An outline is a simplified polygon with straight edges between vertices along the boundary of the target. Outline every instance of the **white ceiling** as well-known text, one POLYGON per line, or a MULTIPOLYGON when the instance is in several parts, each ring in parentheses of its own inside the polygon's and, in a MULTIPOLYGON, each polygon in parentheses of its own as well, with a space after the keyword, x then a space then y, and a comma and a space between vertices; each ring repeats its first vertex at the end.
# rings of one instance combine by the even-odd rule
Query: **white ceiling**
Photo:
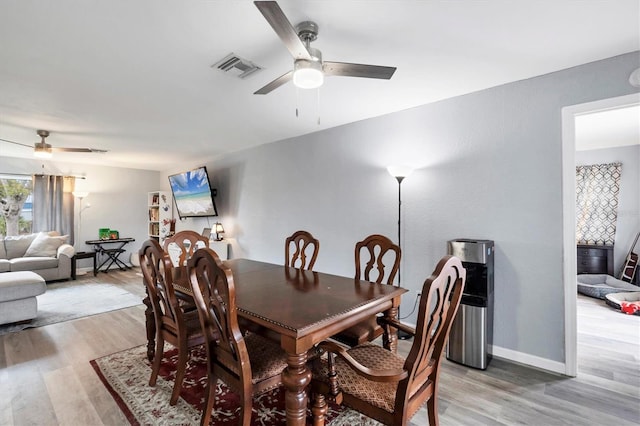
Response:
MULTIPOLYGON (((290 83, 263 97, 251 93, 293 67, 288 51, 251 1, 99 0, 0 0, 0 138, 31 144, 38 141, 36 129, 51 130, 48 142, 55 146, 90 147, 110 150, 107 154, 54 154, 57 160, 162 170, 178 162, 197 163, 221 154, 364 119, 618 55, 640 49, 639 0, 593 1, 559 0, 416 1, 282 0, 278 3, 293 24, 310 19, 318 23, 321 33, 313 46, 322 50, 325 60, 395 66, 399 69, 390 81, 329 77, 320 91, 320 125, 316 124, 318 112, 315 91, 300 91, 297 102, 295 90, 290 83), (209 67, 232 51, 266 69, 244 80, 221 73, 209 67), (300 118, 295 117, 296 103, 300 109, 300 118)), ((0 142, 0 155, 32 157, 31 149, 0 142)))
POLYGON ((634 105, 617 109, 601 111, 575 116, 575 125, 576 150, 580 151, 633 145, 640 144, 640 105, 634 105))

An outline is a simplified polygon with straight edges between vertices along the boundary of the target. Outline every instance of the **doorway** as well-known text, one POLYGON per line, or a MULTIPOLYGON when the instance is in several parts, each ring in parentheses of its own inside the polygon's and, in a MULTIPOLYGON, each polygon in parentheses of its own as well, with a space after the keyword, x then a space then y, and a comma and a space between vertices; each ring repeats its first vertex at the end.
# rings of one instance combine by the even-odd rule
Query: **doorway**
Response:
POLYGON ((576 141, 575 120, 577 116, 598 111, 611 110, 640 104, 640 93, 565 107, 562 111, 562 174, 563 222, 563 254, 564 264, 563 273, 565 308, 565 374, 574 378, 577 374, 577 287, 575 278, 577 273, 576 261, 575 228, 575 197, 576 193, 575 176, 575 161, 576 141))

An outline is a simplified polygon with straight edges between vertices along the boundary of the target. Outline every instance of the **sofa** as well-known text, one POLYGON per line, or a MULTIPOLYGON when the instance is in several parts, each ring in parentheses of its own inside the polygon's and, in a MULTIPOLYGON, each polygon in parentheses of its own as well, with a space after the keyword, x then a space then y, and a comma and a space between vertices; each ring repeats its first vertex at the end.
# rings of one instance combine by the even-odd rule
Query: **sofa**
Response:
POLYGON ((36 296, 44 294, 46 290, 46 282, 42 277, 34 272, 28 271, 14 271, 0 274, 0 324, 5 324, 17 322, 25 322, 37 317, 38 312, 37 309, 38 304, 36 296))
POLYGON ((69 279, 72 275, 72 259, 75 253, 74 247, 67 243, 68 236, 61 236, 55 232, 41 232, 27 235, 0 237, 0 272, 32 271, 41 276, 46 281, 51 281, 69 279))

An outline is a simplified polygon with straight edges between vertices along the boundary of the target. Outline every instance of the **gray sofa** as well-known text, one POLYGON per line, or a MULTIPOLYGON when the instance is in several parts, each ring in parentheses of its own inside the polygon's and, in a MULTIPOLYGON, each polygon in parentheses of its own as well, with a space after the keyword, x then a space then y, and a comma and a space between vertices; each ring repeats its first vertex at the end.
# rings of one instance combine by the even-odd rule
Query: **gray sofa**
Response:
POLYGON ((52 232, 43 232, 32 234, 0 238, 0 272, 32 271, 39 275, 47 281, 69 279, 72 275, 72 259, 75 253, 74 247, 66 243, 68 237, 52 232))

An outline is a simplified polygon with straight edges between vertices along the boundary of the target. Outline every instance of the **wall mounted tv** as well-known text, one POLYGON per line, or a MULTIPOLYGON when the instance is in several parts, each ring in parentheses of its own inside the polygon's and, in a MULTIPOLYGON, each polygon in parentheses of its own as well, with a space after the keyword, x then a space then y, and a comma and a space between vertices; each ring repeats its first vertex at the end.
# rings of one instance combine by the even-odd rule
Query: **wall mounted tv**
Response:
POLYGON ((218 215, 208 177, 206 167, 203 166, 192 170, 169 176, 169 180, 174 199, 180 219, 188 217, 205 217, 218 215))

